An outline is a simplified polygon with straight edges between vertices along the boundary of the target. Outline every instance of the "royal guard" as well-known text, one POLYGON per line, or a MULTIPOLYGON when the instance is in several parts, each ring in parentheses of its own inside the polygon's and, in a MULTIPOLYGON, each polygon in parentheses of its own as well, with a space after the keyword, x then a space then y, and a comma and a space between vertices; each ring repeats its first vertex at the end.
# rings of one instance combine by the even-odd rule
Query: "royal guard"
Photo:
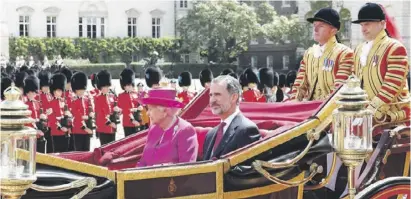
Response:
POLYGON ((239 78, 239 82, 242 88, 242 91, 243 93, 249 90, 248 86, 248 82, 246 78, 245 79, 245 74, 243 73, 242 72, 239 78))
POLYGON ((289 98, 290 100, 291 94, 292 89, 291 91, 291 89, 293 86, 296 79, 297 73, 298 72, 291 70, 293 71, 289 71, 286 76, 285 88, 283 89, 285 90, 284 95, 284 101, 288 100, 289 98))
POLYGON ((115 140, 115 137, 117 125, 115 120, 117 120, 116 115, 120 110, 119 107, 115 106, 115 98, 114 94, 110 93, 111 81, 111 74, 106 70, 102 70, 96 75, 97 79, 97 87, 100 91, 99 95, 94 98, 95 111, 96 117, 96 134, 98 134, 100 139, 101 145, 104 145, 111 142, 115 140))
POLYGON ((191 85, 192 77, 191 73, 187 71, 180 73, 178 80, 179 81, 179 85, 182 89, 183 90, 179 93, 178 94, 177 98, 185 105, 186 105, 193 99, 194 95, 193 93, 188 90, 191 85))
POLYGON ((260 97, 260 92, 258 89, 259 82, 256 69, 250 67, 245 70, 243 74, 244 74, 244 78, 248 84, 247 86, 248 88, 249 89, 244 92, 243 93, 243 97, 245 102, 257 102, 259 97, 260 97))
POLYGON ((21 72, 17 72, 15 75, 15 81, 14 79, 15 86, 19 88, 22 94, 23 97, 24 89, 24 81, 27 77, 29 75, 25 72, 23 71, 21 72))
POLYGON ((139 126, 142 121, 141 114, 143 107, 139 105, 138 100, 138 93, 134 90, 135 82, 135 74, 133 70, 126 68, 121 72, 120 77, 120 83, 121 87, 124 91, 123 93, 119 94, 118 99, 118 105, 121 110, 123 115, 122 120, 123 127, 125 136, 126 137, 135 133, 139 131, 139 126))
POLYGON ((54 98, 49 102, 49 107, 47 111, 48 115, 48 126, 50 130, 51 139, 52 143, 52 153, 63 152, 67 152, 69 147, 69 128, 62 124, 62 120, 65 114, 70 114, 65 112, 64 107, 65 107, 64 98, 64 94, 66 86, 67 81, 65 75, 60 73, 56 73, 51 77, 50 82, 50 92, 54 98))
POLYGON ((355 49, 354 58, 354 72, 356 76, 360 78, 362 87, 366 92, 368 97, 371 102, 368 107, 374 114, 377 121, 385 122, 409 121, 410 115, 409 101, 410 96, 407 87, 407 76, 409 69, 409 62, 407 52, 405 46, 396 39, 389 36, 399 36, 397 31, 394 25, 382 6, 374 3, 366 3, 360 10, 358 14, 358 20, 351 22, 357 24, 361 24, 361 27, 365 42, 361 44, 355 49), (392 103, 399 103, 396 105, 389 105, 392 103))
POLYGON ((28 105, 28 108, 31 112, 31 118, 35 120, 35 122, 31 124, 29 124, 25 125, 36 129, 37 131, 37 152, 44 153, 46 153, 46 141, 44 137, 44 132, 42 132, 47 130, 47 125, 45 122, 47 118, 46 114, 41 113, 40 103, 39 101, 35 99, 37 95, 37 93, 39 89, 39 79, 35 76, 30 76, 25 79, 24 90, 24 94, 26 97, 25 104, 28 105))
POLYGON ((77 72, 72 76, 71 83, 72 90, 75 95, 72 102, 71 111, 73 115, 73 124, 71 138, 72 143, 74 151, 90 151, 90 138, 93 133, 93 122, 94 114, 92 102, 93 102, 92 98, 87 97, 85 92, 87 88, 87 83, 88 79, 86 74, 82 72, 77 72))
MULTIPOLYGON (((50 84, 51 74, 49 71, 43 70, 38 73, 38 77, 39 81, 40 89, 37 100, 40 102, 40 109, 41 113, 45 114, 46 116, 50 114, 51 113, 46 111, 49 109, 49 104, 50 102, 53 98, 50 92, 50 84)), ((45 135, 44 136, 47 142, 47 151, 53 152, 52 146, 52 142, 49 128, 46 129, 48 130, 44 131, 43 131, 45 135)), ((47 123, 47 119, 46 117, 46 121, 47 123)))
MULTIPOLYGON (((325 100, 340 84, 341 86, 351 73, 351 69, 353 62, 353 51, 348 47, 339 43, 336 36, 340 28, 340 17, 337 11, 331 8, 323 8, 316 12, 313 18, 307 18, 307 21, 313 24, 313 32, 314 40, 319 43, 309 48, 305 53, 301 62, 296 79, 291 92, 291 100, 301 101, 306 100, 325 100)), ((284 93, 288 93, 285 89, 284 93)))
POLYGON ((211 87, 210 86, 211 82, 214 77, 213 78, 213 74, 211 70, 207 68, 208 69, 204 69, 200 72, 199 76, 200 82, 203 88, 207 89, 211 87))
POLYGON ((274 86, 274 71, 271 69, 273 68, 263 67, 265 68, 260 68, 258 73, 260 82, 260 86, 259 84, 261 94, 260 97, 259 99, 258 97, 258 102, 276 102, 276 96, 272 89, 274 86))

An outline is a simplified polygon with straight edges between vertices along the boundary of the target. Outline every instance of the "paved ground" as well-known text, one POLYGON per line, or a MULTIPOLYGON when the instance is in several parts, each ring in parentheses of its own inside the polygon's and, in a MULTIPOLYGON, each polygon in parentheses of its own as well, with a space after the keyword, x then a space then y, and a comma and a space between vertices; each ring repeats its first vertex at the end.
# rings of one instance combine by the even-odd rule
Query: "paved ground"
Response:
MULTIPOLYGON (((113 79, 112 82, 112 86, 117 94, 123 92, 122 90, 118 79, 113 79)), ((124 138, 124 134, 122 125, 120 123, 117 127, 116 140, 118 140, 124 138)), ((94 137, 91 139, 90 145, 91 144, 90 150, 93 151, 94 149, 95 148, 100 146, 100 141, 94 137)), ((194 90, 202 88, 201 84, 199 80, 200 79, 193 79, 193 82, 191 87, 189 88, 192 90, 194 90)), ((143 82, 145 85, 145 80, 143 79, 137 79, 137 82, 143 82)), ((92 90, 92 86, 89 80, 88 90, 92 90)))

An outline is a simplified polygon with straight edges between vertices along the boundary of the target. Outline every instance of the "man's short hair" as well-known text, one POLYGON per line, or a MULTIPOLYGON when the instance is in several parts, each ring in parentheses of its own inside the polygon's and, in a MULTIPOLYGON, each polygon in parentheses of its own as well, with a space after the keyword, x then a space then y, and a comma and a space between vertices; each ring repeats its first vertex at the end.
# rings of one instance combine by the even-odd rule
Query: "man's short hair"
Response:
POLYGON ((226 84, 226 88, 230 95, 237 94, 238 94, 237 105, 240 101, 242 90, 241 86, 238 80, 233 77, 229 75, 220 75, 212 80, 212 83, 218 83, 225 82, 226 84))

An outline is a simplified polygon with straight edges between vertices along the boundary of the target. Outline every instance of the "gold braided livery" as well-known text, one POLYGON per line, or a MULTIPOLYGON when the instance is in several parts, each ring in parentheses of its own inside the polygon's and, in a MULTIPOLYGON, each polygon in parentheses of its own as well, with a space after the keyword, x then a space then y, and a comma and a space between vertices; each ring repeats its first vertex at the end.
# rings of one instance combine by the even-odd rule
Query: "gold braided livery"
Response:
POLYGON ((317 58, 314 56, 315 52, 315 47, 310 47, 305 53, 303 59, 300 64, 300 67, 293 87, 291 93, 291 99, 301 101, 304 99, 313 100, 319 100, 326 99, 332 91, 345 81, 351 73, 351 69, 353 62, 353 51, 348 47, 342 44, 338 43, 335 37, 332 37, 325 45, 325 50, 321 56, 317 58), (313 97, 309 99, 311 95, 313 97))
POLYGON ((366 65, 362 66, 360 60, 362 48, 365 43, 360 44, 355 50, 353 72, 362 80, 363 87, 371 101, 370 108, 375 111, 377 119, 383 118, 390 115, 391 121, 397 121, 409 118, 409 105, 394 105, 388 106, 387 104, 399 102, 407 102, 409 99, 409 92, 407 86, 407 81, 406 76, 409 70, 409 64, 407 56, 406 48, 398 41, 389 37, 384 31, 381 31, 373 42, 373 45, 367 57, 366 65))

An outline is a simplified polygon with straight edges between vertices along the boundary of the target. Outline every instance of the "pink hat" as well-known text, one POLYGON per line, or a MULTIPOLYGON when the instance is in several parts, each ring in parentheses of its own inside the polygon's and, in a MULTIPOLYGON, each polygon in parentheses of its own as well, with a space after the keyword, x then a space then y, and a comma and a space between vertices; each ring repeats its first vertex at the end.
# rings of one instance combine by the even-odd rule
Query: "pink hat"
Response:
POLYGON ((180 108, 184 108, 184 104, 176 100, 176 90, 170 89, 151 89, 153 90, 149 90, 147 96, 139 100, 140 103, 146 105, 148 104, 153 105, 158 105, 166 107, 180 108))

